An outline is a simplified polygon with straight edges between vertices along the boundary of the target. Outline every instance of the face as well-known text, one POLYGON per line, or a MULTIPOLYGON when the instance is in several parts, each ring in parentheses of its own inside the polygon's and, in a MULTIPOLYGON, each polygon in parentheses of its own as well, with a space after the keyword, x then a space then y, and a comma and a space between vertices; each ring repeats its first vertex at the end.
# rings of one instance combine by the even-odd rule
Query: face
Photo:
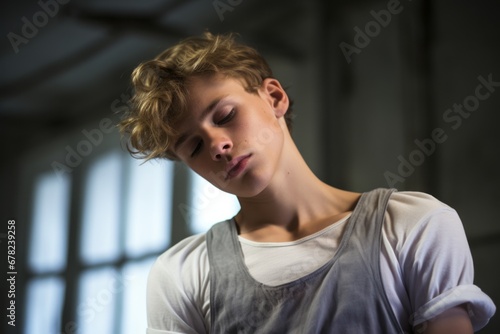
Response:
POLYGON ((188 106, 187 116, 179 125, 180 134, 174 141, 174 153, 194 171, 220 189, 241 197, 250 197, 258 195, 269 185, 278 168, 283 151, 285 124, 284 115, 288 107, 288 97, 276 79, 266 79, 256 93, 250 93, 245 90, 242 81, 217 75, 211 77, 194 77, 189 85, 188 106))

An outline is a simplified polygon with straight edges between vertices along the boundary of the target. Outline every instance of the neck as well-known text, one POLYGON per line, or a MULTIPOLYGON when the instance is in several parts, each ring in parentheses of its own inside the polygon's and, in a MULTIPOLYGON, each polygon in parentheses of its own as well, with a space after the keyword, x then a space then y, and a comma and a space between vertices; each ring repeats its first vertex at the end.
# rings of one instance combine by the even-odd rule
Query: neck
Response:
POLYGON ((314 232, 340 219, 352 210, 360 194, 343 191, 330 186, 321 181, 309 168, 290 137, 285 146, 285 153, 280 167, 267 188, 257 196, 249 198, 238 198, 242 209, 236 217, 236 219, 241 235, 256 241, 285 241, 294 240, 314 232))

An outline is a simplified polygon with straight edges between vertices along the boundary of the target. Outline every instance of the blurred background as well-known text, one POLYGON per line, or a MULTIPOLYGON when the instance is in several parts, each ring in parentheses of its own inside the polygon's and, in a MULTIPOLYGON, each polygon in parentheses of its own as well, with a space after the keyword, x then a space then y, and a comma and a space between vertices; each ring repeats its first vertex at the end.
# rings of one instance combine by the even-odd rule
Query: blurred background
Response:
MULTIPOLYGON (((266 58, 295 102, 294 138, 313 171, 331 185, 360 192, 380 187, 425 191, 455 208, 461 215, 474 258, 476 282, 496 303, 500 303, 500 227, 498 215, 500 175, 499 139, 500 107, 500 3, 493 0, 348 1, 178 0, 33 0, 2 3, 0 57, 0 132, 3 154, 0 169, 2 276, 15 270, 15 327, 8 325, 2 312, 1 333, 51 334, 70 333, 144 333, 146 328, 145 295, 146 276, 154 259, 171 245, 189 235, 205 231, 213 223, 232 216, 239 208, 234 198, 213 188, 177 163, 165 161, 141 162, 130 158, 123 148, 115 125, 130 96, 129 76, 134 67, 185 37, 200 34, 207 29, 214 33, 239 32, 240 40, 257 48, 266 58), (15 227, 15 263, 7 265, 8 226, 15 227)), ((497 315, 481 333, 500 333, 500 322, 497 315)), ((1 298, 1 308, 5 311, 13 297, 1 298)), ((13 288, 2 281, 2 297, 13 288)))

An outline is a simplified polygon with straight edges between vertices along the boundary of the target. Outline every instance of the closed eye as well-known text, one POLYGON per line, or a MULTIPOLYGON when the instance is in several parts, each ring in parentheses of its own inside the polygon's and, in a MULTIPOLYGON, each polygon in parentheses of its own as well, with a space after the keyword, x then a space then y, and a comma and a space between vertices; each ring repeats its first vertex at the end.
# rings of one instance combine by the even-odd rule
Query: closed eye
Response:
POLYGON ((191 157, 194 157, 200 150, 202 146, 202 142, 200 139, 196 145, 194 149, 191 154, 191 157))
POLYGON ((233 108, 227 115, 220 120, 215 123, 218 125, 222 125, 230 121, 233 117, 235 113, 235 111, 233 108))

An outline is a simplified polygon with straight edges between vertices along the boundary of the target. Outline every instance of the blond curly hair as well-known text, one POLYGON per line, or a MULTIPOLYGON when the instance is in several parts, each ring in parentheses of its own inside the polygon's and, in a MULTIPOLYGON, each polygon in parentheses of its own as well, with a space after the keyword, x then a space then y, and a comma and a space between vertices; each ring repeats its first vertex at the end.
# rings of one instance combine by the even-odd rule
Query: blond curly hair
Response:
MULTIPOLYGON (((272 71, 266 61, 255 49, 236 42, 234 34, 216 35, 207 32, 199 37, 190 37, 167 49, 152 60, 140 64, 132 73, 132 82, 134 90, 134 94, 131 100, 131 107, 125 114, 119 124, 120 132, 128 138, 127 148, 134 157, 147 159, 162 158, 174 160, 178 159, 171 149, 174 139, 177 134, 176 127, 186 112, 188 99, 187 90, 188 79, 196 76, 220 74, 234 78, 242 79, 248 92, 255 93, 262 83, 264 79, 273 77, 272 71)), ((291 109, 285 115, 288 127, 291 128, 291 109)))

